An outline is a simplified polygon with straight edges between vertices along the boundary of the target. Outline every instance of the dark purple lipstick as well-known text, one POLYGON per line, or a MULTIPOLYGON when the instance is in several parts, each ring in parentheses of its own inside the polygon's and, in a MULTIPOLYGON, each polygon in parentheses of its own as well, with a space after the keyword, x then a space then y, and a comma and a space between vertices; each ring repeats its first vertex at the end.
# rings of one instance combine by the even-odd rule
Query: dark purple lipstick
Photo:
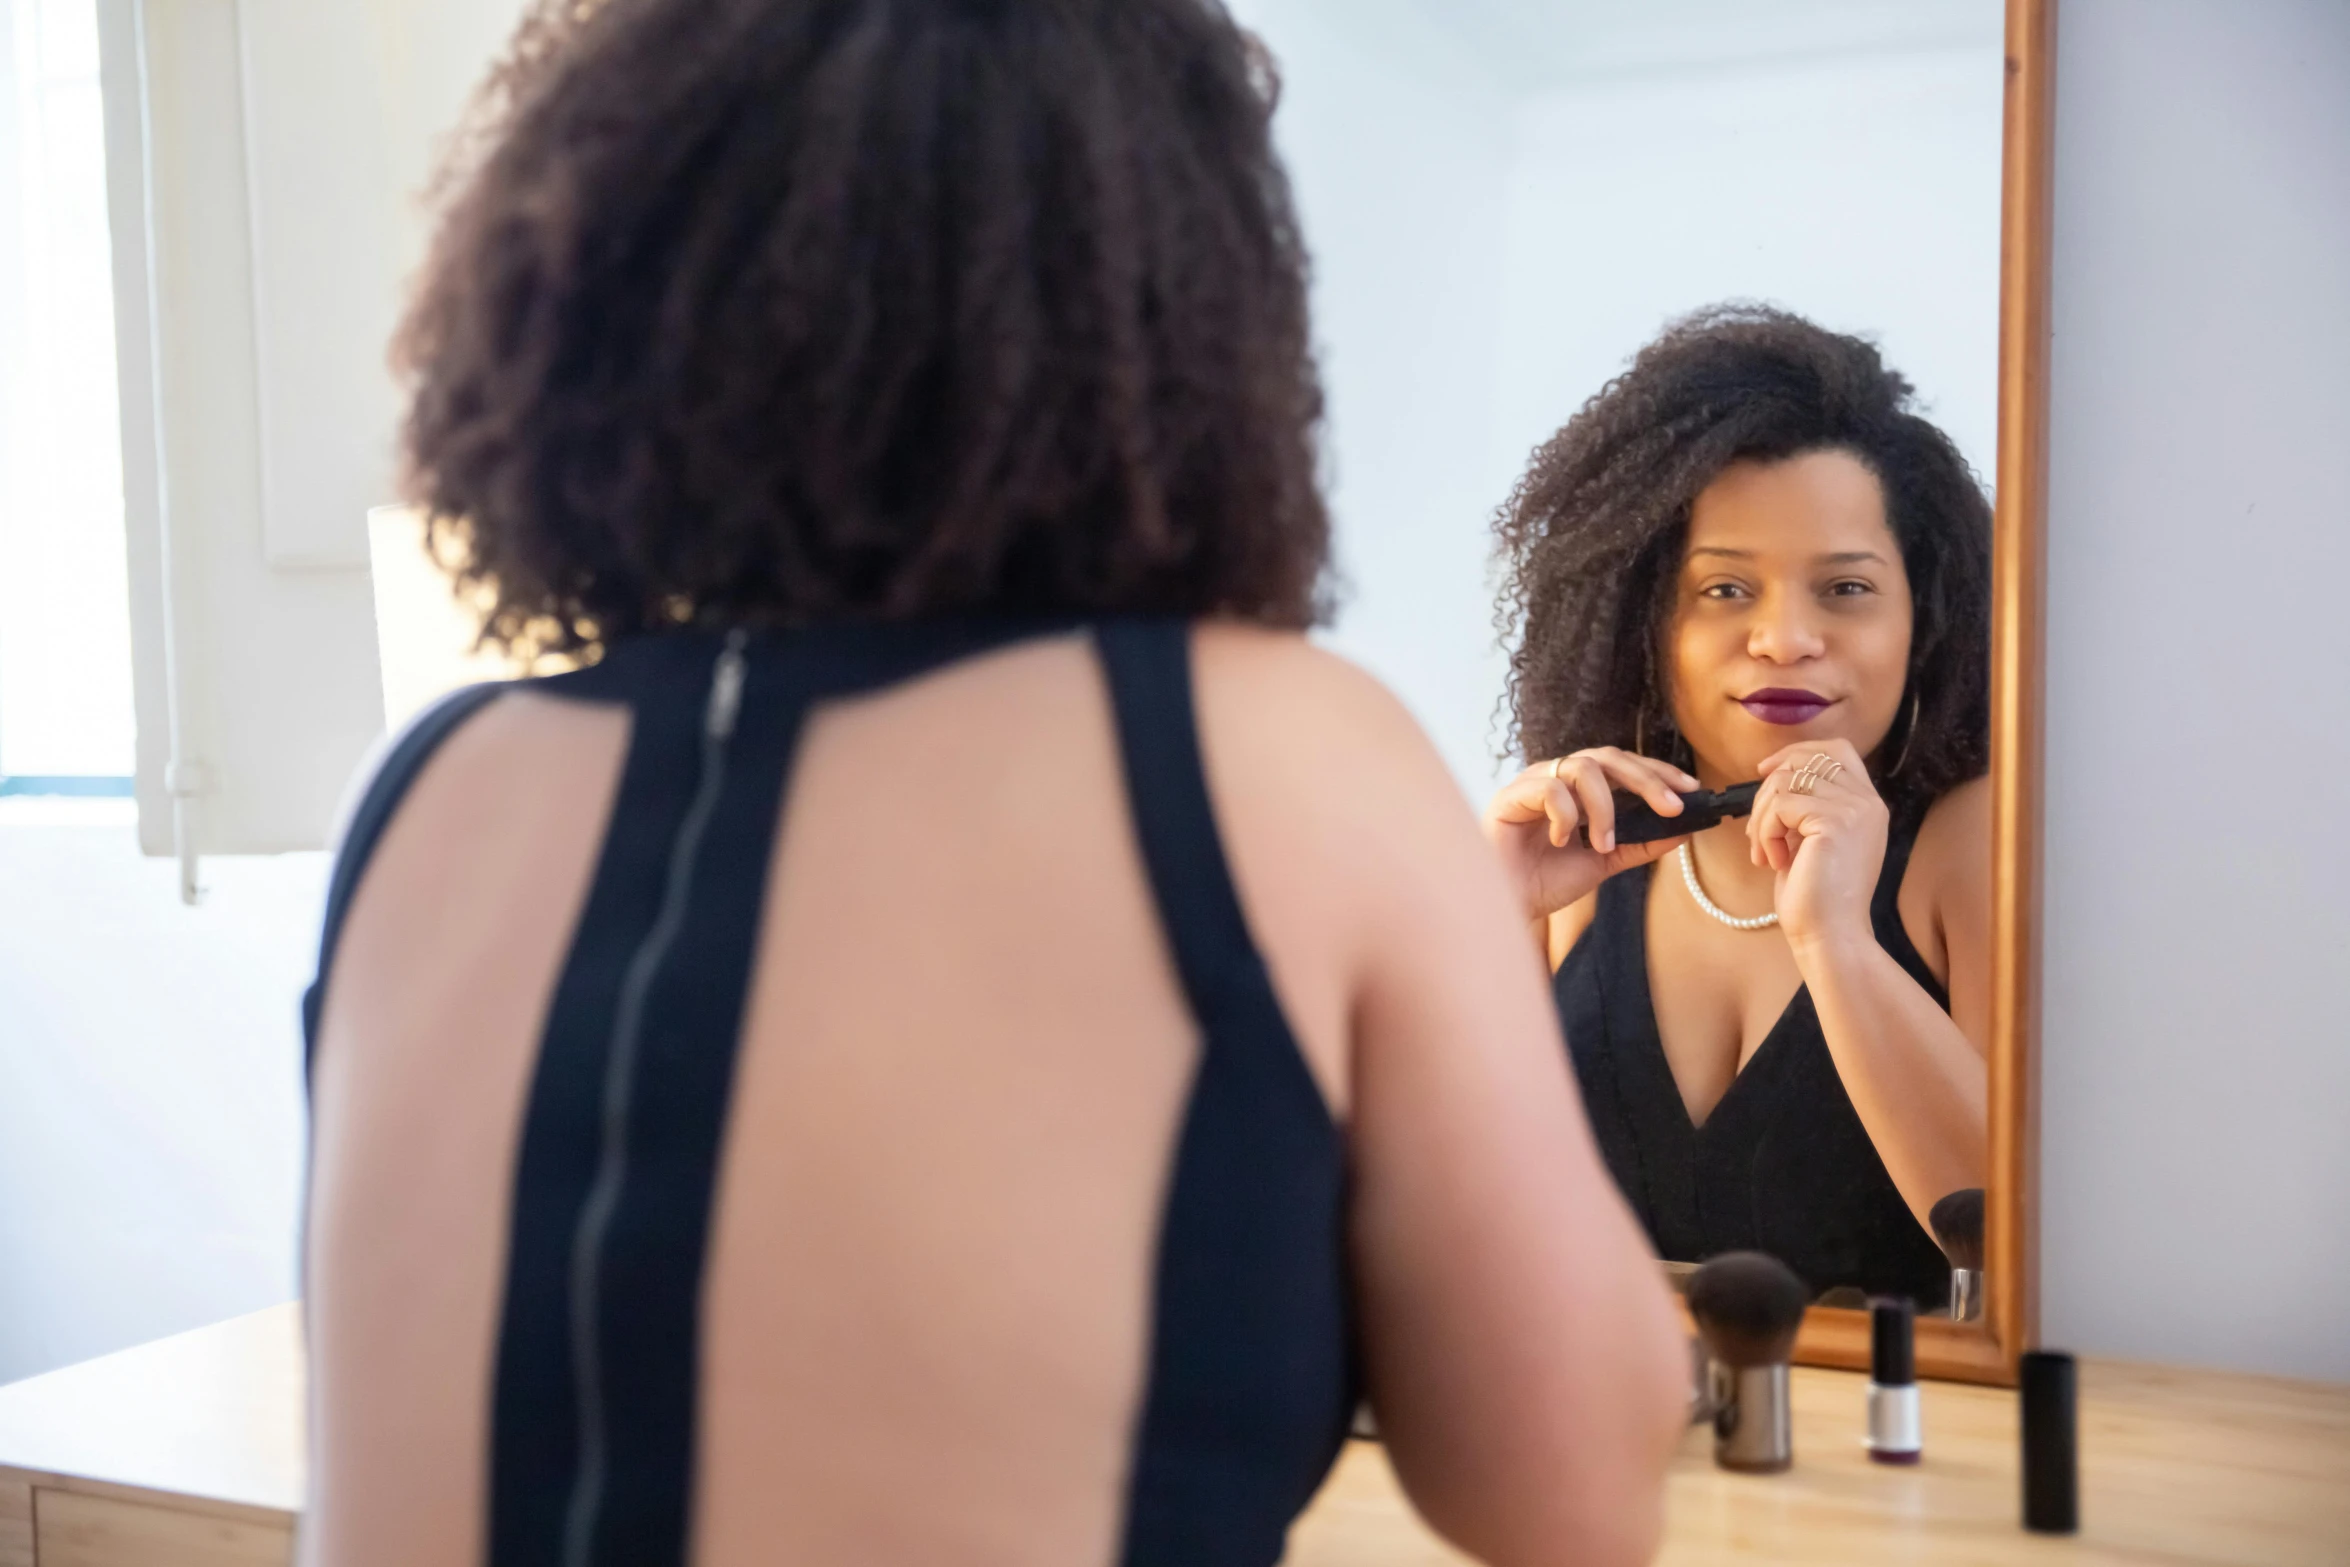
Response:
POLYGON ((1740 699, 1740 705, 1749 713, 1764 722, 1782 726, 1798 726, 1809 722, 1832 705, 1830 699, 1800 688, 1766 688, 1740 699))

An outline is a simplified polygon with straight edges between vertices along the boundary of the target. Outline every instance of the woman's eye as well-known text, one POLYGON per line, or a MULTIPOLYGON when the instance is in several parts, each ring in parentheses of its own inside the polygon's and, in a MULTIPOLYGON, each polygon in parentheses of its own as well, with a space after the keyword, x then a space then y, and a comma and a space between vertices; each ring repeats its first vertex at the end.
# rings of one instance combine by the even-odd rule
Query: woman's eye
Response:
POLYGON ((1703 598, 1722 600, 1741 598, 1746 596, 1744 586, 1734 583, 1716 583, 1704 586, 1699 591, 1699 596, 1703 598))
POLYGON ((1858 596, 1873 593, 1875 590, 1872 584, 1858 579, 1849 579, 1831 584, 1828 590, 1831 596, 1840 597, 1858 596))

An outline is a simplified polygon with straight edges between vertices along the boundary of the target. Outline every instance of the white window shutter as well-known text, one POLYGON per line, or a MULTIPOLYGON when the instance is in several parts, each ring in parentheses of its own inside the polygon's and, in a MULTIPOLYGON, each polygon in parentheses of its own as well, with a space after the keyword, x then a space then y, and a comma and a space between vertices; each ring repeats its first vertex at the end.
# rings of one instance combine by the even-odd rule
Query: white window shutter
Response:
POLYGON ((369 563, 368 510, 390 500, 398 402, 385 357, 405 283, 423 249, 422 191, 442 141, 520 10, 519 0, 100 0, 138 715, 141 842, 150 854, 179 854, 192 896, 195 857, 323 848, 352 773, 383 731, 385 714, 369 563))

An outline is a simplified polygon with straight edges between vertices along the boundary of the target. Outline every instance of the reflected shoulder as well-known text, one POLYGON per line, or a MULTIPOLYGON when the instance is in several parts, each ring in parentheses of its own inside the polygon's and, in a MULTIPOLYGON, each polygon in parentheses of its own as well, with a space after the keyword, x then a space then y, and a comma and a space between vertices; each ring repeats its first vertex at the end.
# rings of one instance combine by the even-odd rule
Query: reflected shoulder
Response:
POLYGON ((1923 873, 1926 888, 1940 905, 1962 902, 1970 908, 1986 901, 1991 872, 1990 857, 1992 791, 1987 775, 1958 784, 1931 804, 1921 825, 1911 859, 1912 874, 1923 873))
POLYGON ((1970 854, 1978 849, 1987 854, 1990 836, 1992 799, 1991 782, 1987 775, 1958 784, 1931 803, 1921 824, 1917 844, 1918 852, 1970 854))

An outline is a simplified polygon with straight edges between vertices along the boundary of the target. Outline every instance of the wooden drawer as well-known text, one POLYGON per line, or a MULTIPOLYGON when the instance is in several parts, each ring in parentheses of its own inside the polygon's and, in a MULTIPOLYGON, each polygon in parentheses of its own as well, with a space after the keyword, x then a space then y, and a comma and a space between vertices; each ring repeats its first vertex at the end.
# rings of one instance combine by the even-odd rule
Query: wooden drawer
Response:
POLYGON ((33 1487, 29 1483, 0 1475, 0 1567, 34 1567, 33 1542, 33 1487))
MULTIPOLYGON (((32 1495, 33 1554, 28 1567, 287 1567, 292 1559, 292 1531, 289 1527, 37 1486, 32 1495)), ((0 1509, 0 1567, 16 1567, 6 1553, 6 1512, 0 1509)))

